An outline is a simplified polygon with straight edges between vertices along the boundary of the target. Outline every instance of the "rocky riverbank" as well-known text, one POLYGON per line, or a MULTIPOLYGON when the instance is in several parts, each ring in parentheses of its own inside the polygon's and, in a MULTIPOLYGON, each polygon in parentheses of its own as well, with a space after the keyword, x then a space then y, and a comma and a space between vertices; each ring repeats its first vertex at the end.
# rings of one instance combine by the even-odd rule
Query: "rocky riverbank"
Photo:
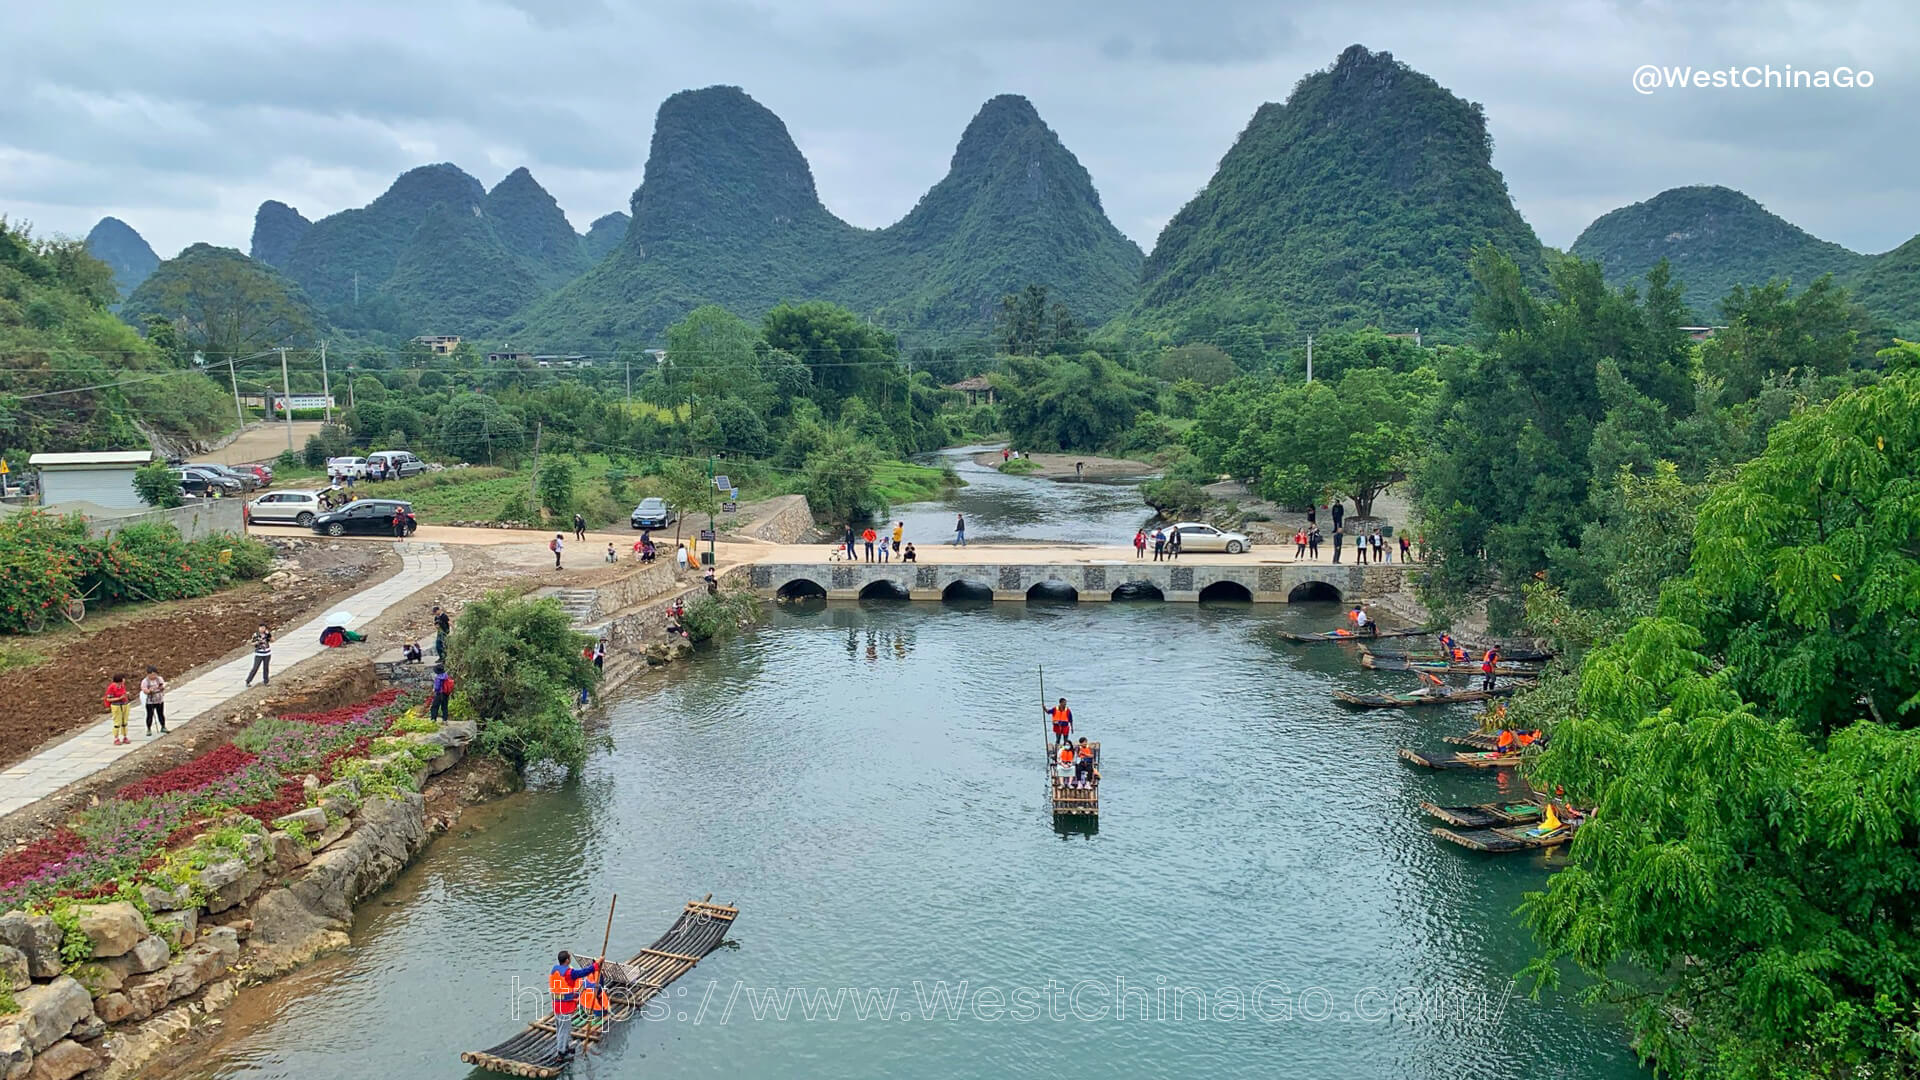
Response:
MULTIPOLYGON (((1032 463, 1032 469, 1023 474, 1043 479, 1060 480, 1103 480, 1136 479, 1156 474, 1155 467, 1145 462, 1088 455, 1022 452, 1021 459, 1032 463)), ((1003 463, 1001 451, 982 451, 973 455, 974 463, 999 470, 1003 463)))

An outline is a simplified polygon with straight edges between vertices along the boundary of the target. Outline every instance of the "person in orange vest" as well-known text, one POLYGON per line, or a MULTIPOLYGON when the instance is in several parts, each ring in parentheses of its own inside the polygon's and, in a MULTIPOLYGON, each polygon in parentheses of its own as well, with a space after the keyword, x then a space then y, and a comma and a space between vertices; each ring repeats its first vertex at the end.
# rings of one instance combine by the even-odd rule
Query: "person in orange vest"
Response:
POLYGON ((1071 744, 1072 714, 1067 705, 1067 701, 1064 697, 1059 699, 1057 706, 1047 711, 1052 725, 1051 729, 1059 745, 1067 745, 1071 744))
POLYGON ((590 1031, 598 1031, 602 1029, 606 1021, 608 1010, 608 999, 599 979, 598 966, 596 962, 594 973, 587 976, 581 986, 581 1026, 590 1031))
POLYGON ((580 987, 586 977, 597 974, 598 961, 584 967, 575 967, 570 952, 561 949, 556 965, 550 970, 549 985, 556 1039, 556 1054, 563 1059, 572 1054, 571 1033, 572 1023, 580 1004, 580 987))
POLYGON ((1490 692, 1495 689, 1496 673, 1499 657, 1497 647, 1489 647, 1484 654, 1481 666, 1483 677, 1483 690, 1490 692))
POLYGON ((1093 748, 1085 737, 1080 737, 1076 749, 1075 771, 1074 782, 1081 787, 1090 787, 1097 781, 1098 773, 1093 748))

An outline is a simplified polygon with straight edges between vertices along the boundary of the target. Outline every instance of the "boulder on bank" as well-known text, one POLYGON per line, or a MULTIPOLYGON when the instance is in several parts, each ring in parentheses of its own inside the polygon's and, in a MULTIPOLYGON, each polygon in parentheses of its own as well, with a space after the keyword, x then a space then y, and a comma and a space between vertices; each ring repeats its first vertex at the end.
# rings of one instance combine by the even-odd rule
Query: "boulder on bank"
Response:
MULTIPOLYGON (((21 990, 32 984, 28 959, 24 953, 9 945, 0 945, 0 984, 11 990, 21 990)), ((0 1069, 0 1076, 4 1076, 4 1071, 0 1069)))
POLYGON ((0 941, 20 951, 27 957, 30 976, 45 979, 59 975, 64 969, 59 955, 63 934, 50 917, 42 915, 32 916, 16 910, 0 916, 0 941))
POLYGON ((149 934, 124 955, 101 962, 101 966, 118 977, 121 983, 134 976, 159 970, 167 965, 171 956, 171 951, 167 939, 155 934, 149 934))
POLYGON ((234 858, 215 863, 198 872, 196 879, 199 888, 207 898, 204 907, 209 914, 222 912, 242 902, 264 883, 265 877, 263 872, 239 858, 234 858))
POLYGON ((15 999, 19 1007, 18 1020, 22 1026, 27 1044, 36 1055, 64 1038, 75 1025, 94 1014, 92 997, 81 983, 71 977, 63 975, 46 984, 33 986, 16 994, 15 999))
POLYGON ((123 956, 149 935, 143 916, 133 904, 125 901, 117 901, 112 903, 84 905, 76 908, 79 930, 92 942, 92 956, 98 960, 123 956))
POLYGON ((326 813, 317 807, 307 807, 275 819, 272 823, 274 829, 284 830, 296 824, 309 836, 316 836, 327 827, 326 813))
POLYGON ((198 927, 199 911, 197 907, 155 915, 150 923, 155 934, 163 938, 171 949, 183 949, 194 944, 198 927))
POLYGON ((31 1070, 26 1073, 26 1080, 68 1080, 98 1065, 101 1059, 96 1051, 68 1038, 56 1043, 34 1057, 31 1070))

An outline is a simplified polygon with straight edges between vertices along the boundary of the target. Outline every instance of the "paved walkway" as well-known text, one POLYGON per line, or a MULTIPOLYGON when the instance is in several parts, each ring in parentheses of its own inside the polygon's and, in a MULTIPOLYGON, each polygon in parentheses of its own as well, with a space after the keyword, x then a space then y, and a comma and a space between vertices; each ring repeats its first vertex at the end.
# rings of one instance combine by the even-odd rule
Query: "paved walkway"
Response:
MULTIPOLYGON (((131 711, 129 729, 135 737, 132 745, 113 745, 111 720, 103 719, 63 742, 0 772, 0 816, 14 812, 100 770, 152 741, 143 737, 144 715, 136 701, 131 711)), ((276 629, 272 670, 278 676, 324 650, 318 639, 326 624, 326 616, 341 609, 353 613, 357 624, 365 624, 397 603, 446 576, 452 568, 452 559, 438 543, 407 542, 397 546, 403 562, 402 569, 389 579, 331 605, 328 611, 299 627, 276 629)), ((180 729, 197 717, 219 707, 242 692, 253 660, 250 652, 194 678, 168 687, 166 700, 169 729, 180 729)))

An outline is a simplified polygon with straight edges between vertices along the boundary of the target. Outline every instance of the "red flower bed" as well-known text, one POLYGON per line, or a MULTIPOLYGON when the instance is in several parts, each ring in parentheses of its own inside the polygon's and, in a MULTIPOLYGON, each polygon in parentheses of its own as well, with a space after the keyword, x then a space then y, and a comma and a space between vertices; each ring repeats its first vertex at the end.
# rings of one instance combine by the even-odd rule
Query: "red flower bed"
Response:
POLYGON ((0 885, 7 885, 37 874, 51 866, 63 863, 86 848, 86 840, 70 829, 64 827, 0 858, 0 885))
POLYGON ((114 797, 124 800, 140 799, 175 792, 192 792, 240 771, 255 761, 257 756, 230 743, 224 743, 215 749, 173 768, 120 789, 114 797))
POLYGON ((391 705, 403 692, 397 688, 382 691, 366 701, 318 713, 302 714, 281 714, 284 720, 320 726, 329 726, 347 723, 363 718, 370 712, 391 705))
POLYGON ((236 808, 239 812, 255 818, 265 824, 269 824, 275 819, 305 808, 306 802, 303 783, 299 780, 291 780, 282 784, 273 799, 236 808))

